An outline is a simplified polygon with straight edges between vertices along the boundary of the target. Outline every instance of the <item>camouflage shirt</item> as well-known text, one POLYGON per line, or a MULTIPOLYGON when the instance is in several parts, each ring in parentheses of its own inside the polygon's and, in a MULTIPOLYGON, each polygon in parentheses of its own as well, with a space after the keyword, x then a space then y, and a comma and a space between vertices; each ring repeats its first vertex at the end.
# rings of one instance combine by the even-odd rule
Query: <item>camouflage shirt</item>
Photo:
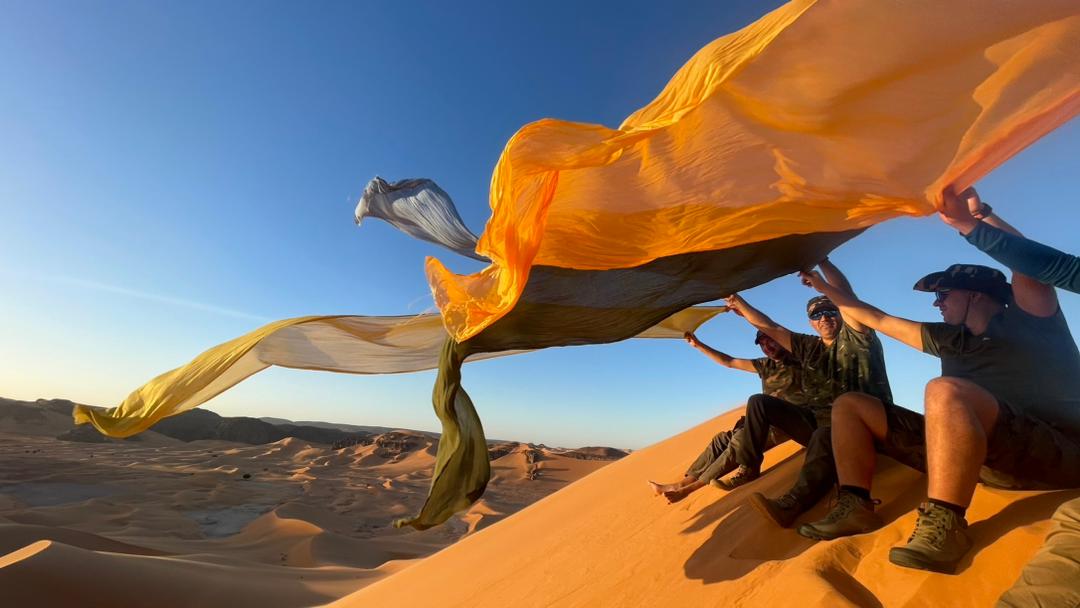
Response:
POLYGON ((803 371, 801 367, 795 360, 788 358, 783 361, 777 361, 767 357, 751 360, 761 380, 763 393, 786 401, 796 405, 806 405, 808 400, 804 391, 803 371))
POLYGON ((845 324, 841 328, 835 341, 828 347, 819 336, 791 333, 792 353, 803 366, 803 387, 809 404, 817 410, 827 411, 836 397, 847 392, 863 392, 876 397, 887 403, 892 403, 892 395, 886 371, 882 345, 875 332, 869 329, 864 333, 857 332, 845 324))

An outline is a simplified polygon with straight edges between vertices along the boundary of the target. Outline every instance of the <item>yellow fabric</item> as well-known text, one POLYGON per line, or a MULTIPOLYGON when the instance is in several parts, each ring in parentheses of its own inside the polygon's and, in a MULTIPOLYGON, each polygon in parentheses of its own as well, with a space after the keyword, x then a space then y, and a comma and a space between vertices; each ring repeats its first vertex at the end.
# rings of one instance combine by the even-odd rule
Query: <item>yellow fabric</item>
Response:
POLYGON ((846 0, 842 2, 793 1, 742 30, 714 41, 692 57, 654 101, 632 115, 618 128, 545 119, 525 126, 510 139, 495 169, 490 190, 491 217, 476 249, 493 264, 474 275, 454 275, 433 257, 427 260, 428 279, 450 334, 461 343, 513 309, 535 264, 580 269, 627 268, 670 255, 728 248, 788 235, 851 230, 900 216, 929 214, 943 186, 965 187, 1080 111, 1080 5, 1074 0, 1015 1, 846 0))
MULTIPOLYGON (((313 316, 282 320, 261 327, 245 335, 207 350, 185 365, 160 375, 134 391, 118 407, 107 409, 77 405, 73 413, 76 424, 91 423, 103 434, 115 437, 127 437, 146 430, 163 418, 184 412, 200 405, 250 376, 271 366, 360 374, 409 373, 437 368, 448 337, 441 319, 436 313, 401 317, 313 316)), ((723 306, 686 308, 639 334, 639 338, 679 338, 725 310, 723 306)), ((504 351, 470 355, 469 361, 505 356, 528 351, 504 351)), ((467 399, 463 392, 459 399, 467 399)))

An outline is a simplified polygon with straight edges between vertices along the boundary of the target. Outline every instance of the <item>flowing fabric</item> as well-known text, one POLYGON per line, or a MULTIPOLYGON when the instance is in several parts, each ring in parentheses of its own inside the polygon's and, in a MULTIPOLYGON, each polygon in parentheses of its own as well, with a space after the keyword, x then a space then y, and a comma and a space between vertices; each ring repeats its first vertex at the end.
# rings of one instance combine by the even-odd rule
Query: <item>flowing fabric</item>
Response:
POLYGON ((382 219, 410 236, 445 247, 456 253, 485 262, 490 260, 475 253, 478 238, 465 225, 448 194, 429 179, 410 179, 398 181, 391 184, 376 176, 367 185, 354 213, 355 220, 358 226, 366 216, 382 219))
POLYGON ((510 139, 496 167, 490 191, 492 214, 476 250, 493 264, 473 275, 454 275, 436 259, 428 259, 427 272, 436 301, 454 339, 466 341, 514 310, 536 266, 597 270, 636 267, 665 257, 727 249, 791 235, 856 230, 897 216, 931 214, 943 186, 966 187, 1029 144, 1075 115, 1080 107, 1080 20, 1076 0, 941 2, 926 0, 851 0, 836 2, 793 1, 744 29, 710 43, 680 69, 656 99, 616 128, 546 119, 525 126, 510 139))
MULTIPOLYGON (((448 337, 441 319, 435 313, 401 317, 317 316, 288 319, 268 324, 240 337, 207 350, 185 365, 160 375, 134 391, 117 407, 108 409, 79 405, 75 406, 74 415, 76 424, 91 423, 102 433, 114 437, 127 437, 148 429, 159 420, 195 408, 254 374, 273 366, 357 374, 391 374, 423 371, 437 368, 448 337)), ((666 339, 681 338, 727 308, 720 306, 687 308, 639 334, 640 338, 666 339)), ((476 354, 472 361, 524 352, 518 349, 500 352, 476 354)))
POLYGON ((75 417, 117 437, 146 429, 152 421, 193 407, 269 365, 361 373, 414 371, 438 358, 439 373, 432 401, 443 426, 431 492, 419 515, 397 523, 423 529, 440 523, 481 496, 490 475, 480 420, 460 381, 464 361, 546 347, 614 342, 638 335, 682 310, 810 266, 867 227, 898 216, 931 214, 943 187, 964 188, 1080 111, 1080 10, 1076 0, 937 2, 926 0, 795 0, 747 27, 707 45, 683 66, 653 102, 628 117, 619 128, 546 119, 524 126, 507 143, 490 182, 491 217, 478 243, 462 222, 447 194, 430 180, 372 181, 356 210, 356 219, 379 216, 412 235, 491 264, 473 275, 455 275, 431 257, 425 266, 433 294, 445 329, 429 330, 422 345, 394 351, 395 340, 410 334, 401 320, 362 330, 329 316, 282 321, 206 352, 189 365, 156 378, 109 412, 79 408, 75 417), (340 359, 336 346, 339 336, 355 356, 340 359), (368 355, 385 347, 394 352, 385 361, 368 355))

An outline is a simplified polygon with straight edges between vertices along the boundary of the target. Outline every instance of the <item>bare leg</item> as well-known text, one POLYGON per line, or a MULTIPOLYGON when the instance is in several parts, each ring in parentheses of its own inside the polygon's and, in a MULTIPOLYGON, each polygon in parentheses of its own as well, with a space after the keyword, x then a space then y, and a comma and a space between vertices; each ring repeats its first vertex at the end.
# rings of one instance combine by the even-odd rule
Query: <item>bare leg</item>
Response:
POLYGON ((876 449, 873 441, 885 439, 887 430, 887 420, 884 406, 879 399, 862 393, 846 393, 835 399, 832 410, 832 442, 839 483, 869 489, 871 485, 875 464, 876 449))
POLYGON ((667 484, 663 484, 653 481, 648 481, 649 486, 651 487, 655 495, 657 495, 680 490, 693 483, 698 481, 696 477, 688 475, 681 480, 677 482, 667 484))
POLYGON ((999 407, 996 400, 989 392, 969 381, 957 378, 941 377, 929 382, 925 390, 926 427, 928 482, 928 497, 965 507, 969 505, 978 480, 979 470, 986 457, 988 439, 999 414, 999 407))

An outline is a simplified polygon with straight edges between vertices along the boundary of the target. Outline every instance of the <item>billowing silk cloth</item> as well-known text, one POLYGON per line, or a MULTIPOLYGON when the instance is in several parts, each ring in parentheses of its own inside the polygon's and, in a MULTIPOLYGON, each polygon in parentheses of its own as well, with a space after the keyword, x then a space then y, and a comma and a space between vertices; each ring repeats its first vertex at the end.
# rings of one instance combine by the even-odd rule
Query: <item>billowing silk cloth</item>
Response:
MULTIPOLYGON (((113 437, 127 437, 148 429, 159 420, 195 408, 249 377, 272 366, 367 375, 406 373, 435 369, 448 337, 441 319, 434 313, 412 316, 313 316, 288 319, 268 324, 240 337, 207 350, 185 365, 160 375, 131 393, 119 407, 106 409, 77 405, 75 411, 76 423, 92 423, 100 432, 113 437)), ((638 338, 679 339, 726 309, 722 306, 700 306, 683 310, 638 334, 638 338)), ((515 354, 522 351, 477 354, 472 361, 515 354)))
POLYGON ((435 298, 452 335, 462 342, 512 312, 537 266, 594 271, 634 267, 675 256, 728 249, 797 234, 849 231, 902 215, 924 215, 934 211, 934 200, 944 186, 967 187, 1012 155, 1076 114, 1080 100, 1080 10, 1075 0, 994 0, 939 2, 931 0, 792 1, 742 30, 709 43, 678 71, 655 100, 627 118, 619 128, 545 119, 522 127, 508 142, 496 167, 490 189, 491 216, 477 249, 493 263, 480 273, 459 277, 432 258, 426 266, 435 298))
MULTIPOLYGON (((1080 111, 1080 6, 1073 0, 934 2, 927 0, 795 1, 702 49, 681 68, 655 100, 626 119, 618 129, 548 119, 524 126, 508 143, 496 167, 490 189, 491 217, 477 245, 446 194, 429 180, 372 181, 357 208, 356 220, 378 216, 414 236, 491 263, 475 275, 455 275, 433 258, 425 267, 446 330, 423 346, 427 366, 441 344, 433 403, 444 428, 428 501, 415 518, 397 523, 422 529, 442 522, 481 496, 490 475, 482 426, 460 380, 464 360, 545 347, 614 342, 635 336, 688 307, 752 287, 813 264, 868 226, 897 216, 930 214, 943 187, 964 188, 1080 111)), ((188 365, 151 381, 108 414, 79 410, 75 415, 109 434, 138 432, 148 411, 174 413, 195 406, 268 364, 359 373, 387 373, 387 368, 359 354, 340 367, 315 336, 336 335, 359 353, 388 339, 334 326, 327 318, 282 321, 209 351, 188 365), (322 362, 314 364, 289 358, 305 351, 322 362), (370 363, 377 371, 355 371, 370 363)), ((410 365, 420 365, 402 351, 397 354, 410 365)))
MULTIPOLYGON (((318 316, 295 318, 271 323, 240 337, 207 350, 186 365, 160 375, 131 393, 120 406, 106 410, 77 404, 73 413, 76 424, 92 423, 101 433, 115 437, 127 437, 148 429, 159 420, 195 408, 252 375, 272 366, 360 374, 406 373, 434 369, 453 352, 456 344, 449 339, 440 316, 433 314, 398 317, 318 316)), ((476 412, 460 385, 460 360, 453 360, 454 366, 442 364, 433 399, 442 427, 430 501, 425 508, 427 527, 444 520, 480 496, 490 474, 485 437, 476 412), (473 498, 464 504, 459 487, 470 487, 473 498)), ((701 306, 684 309, 635 336, 651 339, 679 339, 727 308, 722 306, 701 306)), ((519 350, 477 354, 471 361, 523 352, 519 350)))
POLYGON ((354 214, 357 225, 361 225, 363 218, 372 217, 385 220, 410 236, 441 245, 459 254, 486 262, 490 261, 475 253, 478 238, 465 225, 448 195, 431 180, 423 179, 405 180, 390 184, 377 176, 367 185, 354 214))

